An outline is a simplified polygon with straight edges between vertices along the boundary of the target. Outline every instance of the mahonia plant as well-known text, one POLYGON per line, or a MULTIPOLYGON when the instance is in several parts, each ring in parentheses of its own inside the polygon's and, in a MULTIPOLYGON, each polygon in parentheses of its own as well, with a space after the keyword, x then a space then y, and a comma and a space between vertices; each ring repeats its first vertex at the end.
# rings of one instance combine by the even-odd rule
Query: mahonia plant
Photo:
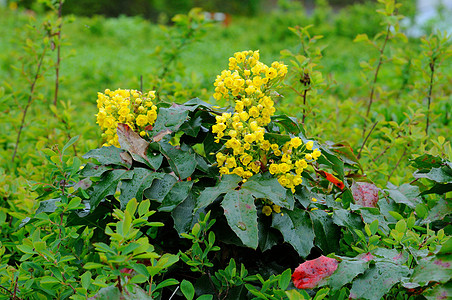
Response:
MULTIPOLYGON (((219 100, 228 100, 234 102, 234 111, 222 113, 216 117, 216 124, 212 126, 212 131, 216 136, 215 142, 224 142, 224 150, 216 155, 217 162, 220 169, 220 174, 236 174, 245 180, 258 173, 263 173, 268 170, 272 175, 276 177, 281 185, 294 191, 296 186, 302 183, 301 173, 308 166, 308 162, 314 162, 321 154, 318 148, 314 149, 312 140, 304 144, 299 137, 293 137, 283 145, 272 143, 265 138, 266 128, 276 110, 272 98, 275 93, 275 89, 283 80, 287 72, 287 66, 279 62, 273 62, 270 67, 259 61, 259 52, 250 50, 235 53, 229 60, 229 70, 224 70, 216 77, 214 99, 219 100)), ((272 209, 267 205, 262 210, 267 215, 271 215, 272 209)), ((279 207, 274 205, 274 210, 279 213, 279 207)))
POLYGON ((146 94, 136 90, 120 89, 113 91, 106 89, 104 93, 98 93, 97 106, 99 110, 97 117, 97 122, 103 130, 103 138, 107 141, 103 146, 108 146, 112 145, 120 147, 116 130, 118 123, 125 123, 133 130, 140 134, 142 137, 146 135, 146 130, 153 127, 147 127, 153 125, 157 117, 157 109, 152 100, 155 100, 155 91, 151 91, 146 94))

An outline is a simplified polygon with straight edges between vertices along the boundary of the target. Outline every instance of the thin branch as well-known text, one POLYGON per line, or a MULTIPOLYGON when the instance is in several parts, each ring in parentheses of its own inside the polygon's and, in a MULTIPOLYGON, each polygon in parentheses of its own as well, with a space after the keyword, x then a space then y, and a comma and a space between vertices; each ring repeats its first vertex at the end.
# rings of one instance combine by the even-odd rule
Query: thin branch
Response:
POLYGON ((403 152, 401 156, 397 162, 394 168, 388 177, 387 181, 389 182, 390 179, 399 165, 403 157, 405 156, 407 148, 405 147, 403 152))
POLYGON ((29 95, 27 104, 23 112, 21 123, 18 133, 15 145, 14 152, 12 156, 12 160, 11 160, 14 164, 14 161, 20 141, 21 134, 25 123, 25 119, 29 108, 33 100, 34 92, 36 83, 40 76, 41 67, 47 50, 47 46, 45 46, 42 53, 38 63, 34 78, 34 79, 31 84, 30 89, 30 93, 29 95))
POLYGON ((360 149, 357 156, 358 160, 361 156, 361 153, 365 144, 366 144, 367 140, 375 128, 378 123, 378 122, 379 121, 375 122, 373 126, 369 132, 364 140, 360 149))
POLYGON ((366 113, 366 117, 368 117, 370 112, 371 106, 372 105, 375 91, 375 88, 380 68, 383 62, 383 56, 386 45, 389 38, 391 25, 388 25, 386 36, 383 44, 381 49, 379 50, 380 52, 379 61, 377 66, 372 84, 371 89, 368 106, 367 109, 366 113))
POLYGON ((391 148, 393 144, 391 144, 387 146, 378 156, 373 159, 372 158, 372 162, 374 162, 378 159, 385 153, 386 153, 387 150, 391 148))
POLYGON ((58 31, 56 32, 57 40, 57 61, 55 67, 55 88, 53 104, 56 106, 57 104, 58 95, 59 87, 59 74, 61 59, 61 40, 62 22, 61 17, 62 19, 62 0, 60 0, 58 4, 58 18, 60 22, 58 26, 58 31))
POLYGON ((428 135, 429 123, 430 108, 432 95, 433 83, 435 67, 435 59, 433 59, 429 66, 430 66, 431 73, 430 80, 428 98, 428 103, 426 121, 426 130, 425 128, 426 135, 428 135))

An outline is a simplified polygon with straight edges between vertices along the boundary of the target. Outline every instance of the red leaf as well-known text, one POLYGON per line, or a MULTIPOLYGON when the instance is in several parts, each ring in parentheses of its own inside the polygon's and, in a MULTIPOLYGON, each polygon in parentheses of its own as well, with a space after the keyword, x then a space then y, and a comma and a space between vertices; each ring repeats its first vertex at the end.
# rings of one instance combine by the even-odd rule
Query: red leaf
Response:
POLYGON ((316 259, 307 261, 302 264, 296 268, 292 276, 293 281, 295 286, 300 289, 310 289, 315 288, 320 281, 334 273, 338 266, 338 261, 332 258, 328 258, 323 255, 316 259))
POLYGON ((378 192, 379 190, 374 184, 366 182, 356 182, 352 185, 351 189, 353 196, 355 204, 358 204, 365 207, 376 207, 376 205, 379 199, 378 196, 378 192))
POLYGON ((329 181, 335 185, 337 187, 342 190, 343 190, 345 186, 343 182, 339 179, 333 175, 327 172, 323 171, 316 170, 317 172, 318 173, 324 177, 329 181))

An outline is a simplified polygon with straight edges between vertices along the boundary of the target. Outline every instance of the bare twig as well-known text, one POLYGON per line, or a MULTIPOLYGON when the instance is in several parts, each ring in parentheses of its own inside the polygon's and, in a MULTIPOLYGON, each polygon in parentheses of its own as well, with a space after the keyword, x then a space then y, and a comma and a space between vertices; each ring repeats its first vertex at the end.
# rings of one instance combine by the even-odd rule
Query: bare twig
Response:
POLYGON ((405 147, 403 152, 401 156, 397 162, 394 168, 388 177, 387 181, 389 182, 390 179, 399 165, 403 157, 405 156, 407 148, 405 147))
POLYGON ((429 123, 430 108, 432 95, 433 83, 435 67, 435 60, 437 59, 433 59, 430 63, 429 65, 431 72, 428 97, 427 96, 428 104, 427 108, 426 125, 426 130, 425 128, 426 135, 428 135, 429 123))
POLYGON ((368 117, 371 109, 371 104, 372 106, 375 90, 375 88, 380 68, 383 62, 384 51, 388 40, 389 40, 391 26, 389 24, 388 26, 384 42, 382 46, 379 50, 380 54, 379 59, 372 84, 369 99, 368 105, 366 113, 366 117, 368 117))
POLYGON ((39 59, 36 70, 35 75, 30 87, 30 93, 28 99, 27 104, 23 112, 22 117, 21 124, 18 133, 12 158, 12 162, 15 162, 14 161, 20 141, 21 134, 25 123, 25 119, 29 108, 31 104, 33 101, 33 99, 36 83, 40 76, 41 69, 43 62, 47 49, 47 45, 46 45, 43 50, 39 59))
POLYGON ((364 146, 372 132, 375 128, 378 123, 378 122, 379 121, 375 122, 373 126, 369 132, 364 140, 360 149, 357 156, 358 160, 360 158, 361 154, 362 151, 364 146))
POLYGON ((58 95, 59 87, 59 74, 61 59, 61 40, 62 22, 61 17, 62 19, 62 0, 60 0, 58 4, 58 17, 59 21, 58 30, 56 33, 57 39, 57 59, 55 67, 55 88, 53 104, 56 106, 57 104, 58 95))

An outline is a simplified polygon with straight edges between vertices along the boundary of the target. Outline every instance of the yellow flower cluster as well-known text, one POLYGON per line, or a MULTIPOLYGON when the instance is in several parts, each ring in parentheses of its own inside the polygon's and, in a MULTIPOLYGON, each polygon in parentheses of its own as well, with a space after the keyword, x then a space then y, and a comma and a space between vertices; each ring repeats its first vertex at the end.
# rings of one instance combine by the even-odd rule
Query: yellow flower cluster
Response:
MULTIPOLYGON (((322 154, 317 148, 312 151, 313 141, 304 144, 299 137, 294 137, 283 145, 279 145, 266 140, 264 136, 266 132, 265 128, 270 122, 275 112, 274 103, 271 98, 273 90, 283 79, 287 72, 287 66, 278 62, 273 62, 271 67, 259 62, 259 51, 244 51, 235 53, 229 60, 229 69, 222 72, 215 81, 215 90, 214 99, 219 100, 224 99, 234 101, 234 113, 224 113, 216 117, 216 124, 212 126, 212 131, 216 136, 216 142, 224 141, 225 151, 217 153, 216 158, 221 174, 237 174, 245 180, 257 173, 268 171, 277 178, 281 185, 294 191, 296 186, 300 185, 302 181, 301 174, 308 164, 318 158, 322 154)), ((265 214, 272 211, 270 205, 265 205, 265 214)))
POLYGON ((105 146, 113 145, 119 147, 118 137, 116 131, 118 123, 124 123, 142 136, 146 136, 146 130, 151 129, 147 126, 153 125, 157 117, 157 108, 152 101, 155 97, 155 92, 153 91, 144 94, 139 91, 134 90, 120 89, 113 91, 106 89, 104 93, 98 93, 97 106, 99 110, 97 117, 97 122, 103 131, 102 137, 106 140, 105 146))

